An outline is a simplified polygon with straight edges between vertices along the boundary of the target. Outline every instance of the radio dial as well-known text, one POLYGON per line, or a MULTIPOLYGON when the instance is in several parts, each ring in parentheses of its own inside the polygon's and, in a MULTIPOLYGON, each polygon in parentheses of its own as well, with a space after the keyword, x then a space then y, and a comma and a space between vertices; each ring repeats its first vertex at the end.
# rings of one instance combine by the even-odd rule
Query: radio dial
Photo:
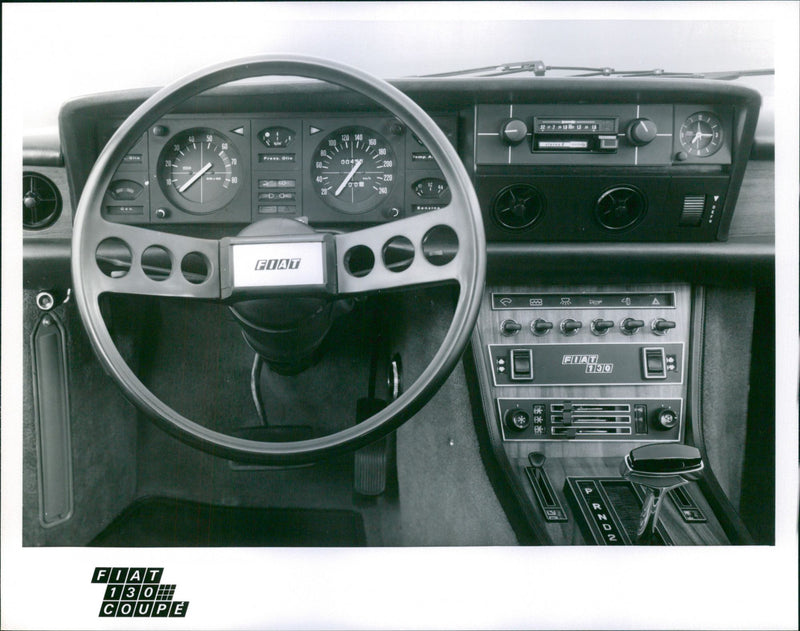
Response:
POLYGON ((657 132, 657 126, 651 119, 645 118, 637 118, 630 123, 627 129, 627 138, 634 146, 642 146, 648 144, 656 138, 657 132))
POLYGON ((528 129, 527 124, 522 120, 517 118, 513 118, 506 121, 501 125, 500 136, 504 143, 508 145, 517 145, 524 141, 528 133, 528 129))

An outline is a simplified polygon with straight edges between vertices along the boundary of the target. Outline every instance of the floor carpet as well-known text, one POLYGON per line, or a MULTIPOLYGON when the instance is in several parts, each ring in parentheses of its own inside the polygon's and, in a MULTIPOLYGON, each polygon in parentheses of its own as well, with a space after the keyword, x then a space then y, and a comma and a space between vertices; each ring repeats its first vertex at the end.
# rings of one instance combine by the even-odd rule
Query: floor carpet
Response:
POLYGON ((365 546, 366 539, 362 516, 355 511, 320 509, 274 509, 219 506, 189 501, 155 497, 139 499, 123 511, 90 545, 105 547, 229 547, 365 546))

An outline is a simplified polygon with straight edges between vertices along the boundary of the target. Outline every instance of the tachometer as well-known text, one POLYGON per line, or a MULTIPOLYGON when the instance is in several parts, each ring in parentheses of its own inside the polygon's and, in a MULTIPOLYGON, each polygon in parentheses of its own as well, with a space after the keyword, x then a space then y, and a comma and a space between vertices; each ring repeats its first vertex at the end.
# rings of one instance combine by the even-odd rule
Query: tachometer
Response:
POLYGON ((158 179, 165 196, 179 208, 188 212, 203 214, 219 210, 231 202, 238 192, 242 176, 239 154, 232 142, 218 131, 207 128, 193 128, 180 133, 170 140, 161 153, 158 164, 158 179))
POLYGON ((363 213, 374 209, 390 195, 396 180, 396 160, 389 142, 375 131, 365 127, 353 126, 338 129, 323 139, 313 154, 311 174, 313 187, 318 196, 329 206, 344 213, 363 213))

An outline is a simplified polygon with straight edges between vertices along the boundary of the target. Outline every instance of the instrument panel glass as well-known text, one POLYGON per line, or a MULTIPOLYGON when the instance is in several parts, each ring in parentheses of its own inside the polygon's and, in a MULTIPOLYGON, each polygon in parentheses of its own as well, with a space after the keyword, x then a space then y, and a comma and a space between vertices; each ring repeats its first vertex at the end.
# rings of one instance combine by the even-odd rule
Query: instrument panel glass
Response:
POLYGON ((158 181, 166 197, 182 210, 190 213, 201 214, 211 213, 227 205, 238 193, 241 176, 240 156, 231 141, 218 131, 210 128, 192 128, 178 134, 169 141, 162 151, 158 165, 158 181))
POLYGON ((335 130, 321 141, 312 157, 313 162, 311 173, 314 190, 321 200, 333 209, 350 214, 364 213, 373 209, 389 196, 396 182, 397 161, 391 146, 384 137, 372 129, 361 126, 350 126, 335 130))

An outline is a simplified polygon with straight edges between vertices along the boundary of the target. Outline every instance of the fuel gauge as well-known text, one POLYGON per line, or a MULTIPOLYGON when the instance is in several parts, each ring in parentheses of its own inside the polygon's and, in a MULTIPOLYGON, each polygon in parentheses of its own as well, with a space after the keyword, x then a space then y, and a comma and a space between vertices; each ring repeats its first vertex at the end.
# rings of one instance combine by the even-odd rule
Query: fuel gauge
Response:
POLYGON ((143 186, 137 182, 125 179, 123 180, 116 180, 109 185, 108 194, 114 201, 131 201, 136 199, 141 193, 143 189, 143 186))

